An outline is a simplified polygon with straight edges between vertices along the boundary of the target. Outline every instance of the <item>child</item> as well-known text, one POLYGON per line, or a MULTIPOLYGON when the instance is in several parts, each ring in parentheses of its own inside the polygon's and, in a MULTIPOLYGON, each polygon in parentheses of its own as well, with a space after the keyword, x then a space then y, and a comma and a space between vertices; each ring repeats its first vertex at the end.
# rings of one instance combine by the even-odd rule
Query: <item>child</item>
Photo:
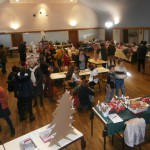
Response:
POLYGON ((120 96, 118 95, 119 93, 119 89, 121 89, 122 95, 125 96, 125 91, 124 80, 127 76, 126 72, 127 74, 127 71, 125 67, 124 66, 123 61, 124 60, 120 59, 118 61, 118 66, 115 67, 115 71, 116 85, 116 96, 120 96))
POLYGON ((107 75, 107 79, 106 92, 106 101, 109 102, 111 102, 109 101, 113 98, 115 89, 115 73, 114 75, 115 71, 115 67, 116 66, 112 65, 110 66, 109 67, 109 71, 107 75))

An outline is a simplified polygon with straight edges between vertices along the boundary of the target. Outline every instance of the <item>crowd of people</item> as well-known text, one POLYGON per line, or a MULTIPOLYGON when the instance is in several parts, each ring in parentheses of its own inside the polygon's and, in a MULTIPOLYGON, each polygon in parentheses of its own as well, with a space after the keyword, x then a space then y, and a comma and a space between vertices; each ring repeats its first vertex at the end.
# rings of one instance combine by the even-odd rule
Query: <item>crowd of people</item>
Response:
MULTIPOLYGON (((88 110, 92 105, 94 100, 95 92, 94 88, 96 84, 98 84, 99 79, 98 72, 97 68, 93 64, 89 64, 88 61, 89 57, 84 50, 79 48, 79 53, 75 56, 70 56, 67 49, 63 49, 61 46, 57 46, 57 51, 51 41, 47 46, 40 50, 39 59, 37 60, 33 59, 26 62, 26 57, 27 50, 25 41, 19 44, 18 49, 20 56, 20 65, 11 67, 13 72, 9 73, 7 84, 8 82, 8 91, 13 92, 17 100, 17 104, 19 120, 22 121, 26 120, 26 113, 29 113, 29 118, 31 122, 35 120, 35 117, 33 113, 32 108, 37 106, 39 103, 41 108, 43 105, 43 98, 47 97, 51 102, 53 93, 57 93, 57 90, 53 84, 49 74, 62 71, 65 68, 67 71, 65 82, 69 87, 74 89, 73 95, 75 99, 75 103, 79 103, 77 107, 84 111, 88 110), (89 79, 85 76, 79 76, 79 71, 89 68, 90 74, 89 79), (73 64, 71 63, 72 59, 75 63, 73 64), (38 97, 39 97, 40 102, 38 102, 38 97)), ((105 101, 109 102, 112 98, 115 95, 119 96, 119 89, 125 97, 125 85, 124 80, 127 76, 127 71, 123 63, 123 59, 118 59, 118 64, 116 64, 115 55, 116 47, 114 42, 110 41, 108 46, 108 43, 104 42, 99 43, 100 47, 93 47, 96 52, 97 57, 100 57, 100 59, 107 61, 109 57, 110 64, 109 71, 107 75, 106 90, 106 97, 105 101)), ((10 113, 7 102, 8 97, 4 89, 0 86, 0 117, 5 119, 10 127, 11 135, 14 136, 15 134, 15 130, 11 121, 9 117, 10 113)), ((147 49, 145 40, 139 44, 137 49, 138 69, 140 73, 140 67, 142 63, 142 72, 145 72, 145 60, 147 49)), ((7 60, 6 58, 7 52, 2 44, 0 47, 0 63, 2 66, 2 72, 5 73, 6 71, 6 64, 7 60)), ((61 82, 55 81, 59 83, 54 85, 64 84, 61 82)), ((106 68, 105 64, 102 66, 106 68)))

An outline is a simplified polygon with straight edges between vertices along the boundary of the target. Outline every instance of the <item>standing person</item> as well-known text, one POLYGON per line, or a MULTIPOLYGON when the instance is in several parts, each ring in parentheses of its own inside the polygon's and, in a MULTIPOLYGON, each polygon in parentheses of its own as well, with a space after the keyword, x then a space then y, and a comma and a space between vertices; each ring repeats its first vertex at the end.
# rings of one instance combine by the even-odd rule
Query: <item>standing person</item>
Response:
POLYGON ((56 53, 54 57, 57 61, 58 66, 61 72, 61 68, 63 64, 63 57, 64 53, 63 55, 63 50, 59 45, 58 48, 56 51, 56 53))
POLYGON ((0 45, 0 63, 2 66, 2 72, 3 74, 6 73, 6 69, 7 57, 7 52, 6 47, 5 49, 3 45, 0 45))
POLYGON ((43 76, 44 91, 44 96, 49 98, 50 102, 51 101, 53 100, 51 99, 53 95, 53 88, 52 81, 50 77, 50 72, 51 74, 49 65, 45 62, 44 61, 43 57, 42 59, 41 57, 40 64, 40 68, 42 72, 43 76))
POLYGON ((20 59, 21 63, 24 62, 25 64, 26 58, 26 42, 23 42, 18 45, 18 50, 20 55, 20 59))
POLYGON ((32 59, 29 63, 29 67, 31 68, 29 68, 31 72, 31 80, 33 84, 33 96, 34 102, 33 107, 37 106, 37 96, 41 97, 40 98, 40 106, 43 107, 43 84, 42 86, 43 82, 43 75, 41 69, 37 63, 37 61, 33 60, 32 59))
POLYGON ((115 71, 116 85, 116 96, 119 96, 119 89, 121 89, 122 95, 125 96, 125 89, 124 80, 127 76, 127 71, 125 67, 124 68, 124 63, 122 59, 119 59, 118 62, 118 66, 115 67, 115 71))
POLYGON ((70 64, 71 59, 69 55, 67 50, 65 50, 64 53, 64 66, 67 71, 68 69, 68 68, 70 64))
MULTIPOLYGON (((100 46, 102 47, 95 52, 100 55, 101 53, 101 59, 105 61, 109 60, 107 58, 107 53, 105 43, 101 43, 100 46)), ((103 67, 106 68, 106 64, 102 64, 103 67)))
POLYGON ((84 54, 83 50, 80 50, 79 55, 77 55, 76 60, 77 65, 79 69, 80 70, 82 70, 86 69, 87 65, 87 60, 88 62, 86 54, 84 54))
POLYGON ((115 67, 116 66, 113 65, 109 66, 109 71, 107 75, 107 79, 106 90, 106 102, 111 102, 109 101, 113 98, 115 90, 116 85, 115 82, 115 73, 114 75, 115 71, 115 67))
POLYGON ((141 63, 142 65, 142 72, 145 73, 145 61, 147 50, 148 48, 146 46, 147 42, 146 41, 142 41, 141 44, 137 50, 137 54, 138 66, 138 70, 140 73, 141 69, 141 63))
POLYGON ((32 107, 32 95, 33 87, 31 79, 30 81, 30 76, 26 71, 24 67, 20 67, 20 72, 18 73, 17 80, 17 88, 18 98, 20 102, 19 101, 20 117, 20 121, 22 121, 26 119, 24 115, 25 113, 25 106, 29 107, 28 108, 28 110, 27 108, 29 114, 30 120, 31 121, 35 120, 35 118, 33 114, 32 107))
MULTIPOLYGON (((0 86, 0 118, 1 118, 5 119, 7 123, 9 126, 11 133, 12 138, 15 134, 15 129, 12 123, 12 122, 9 117, 10 115, 10 111, 8 107, 8 96, 3 88, 0 86)), ((1 127, 0 125, 0 129, 1 131, 1 127)))
POLYGON ((112 65, 112 60, 114 63, 114 65, 116 65, 115 58, 115 54, 116 50, 115 45, 113 41, 110 41, 110 43, 108 47, 108 55, 110 58, 110 65, 112 65))

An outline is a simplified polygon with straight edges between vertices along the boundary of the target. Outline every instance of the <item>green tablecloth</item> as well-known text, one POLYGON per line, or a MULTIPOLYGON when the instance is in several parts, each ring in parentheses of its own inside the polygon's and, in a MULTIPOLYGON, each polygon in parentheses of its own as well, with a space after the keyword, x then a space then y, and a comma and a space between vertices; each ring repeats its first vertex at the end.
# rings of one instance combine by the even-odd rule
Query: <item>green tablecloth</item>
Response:
POLYGON ((107 131, 107 135, 109 136, 122 131, 124 130, 124 123, 129 120, 133 118, 138 118, 136 117, 140 118, 144 118, 146 122, 146 124, 150 123, 150 108, 148 108, 148 110, 140 114, 136 115, 134 115, 131 111, 126 108, 126 110, 122 111, 118 114, 123 120, 123 121, 118 123, 114 123, 108 118, 110 117, 105 117, 107 118, 103 117, 103 116, 102 112, 99 111, 97 107, 94 107, 97 112, 107 123, 107 129, 108 127, 107 131))

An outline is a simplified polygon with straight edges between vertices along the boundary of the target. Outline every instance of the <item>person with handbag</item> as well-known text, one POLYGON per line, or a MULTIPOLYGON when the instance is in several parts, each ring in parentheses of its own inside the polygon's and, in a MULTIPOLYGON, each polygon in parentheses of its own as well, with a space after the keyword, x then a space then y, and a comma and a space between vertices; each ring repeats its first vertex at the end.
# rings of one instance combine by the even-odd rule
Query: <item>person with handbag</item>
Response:
MULTIPOLYGON (((7 123, 9 126, 11 133, 12 138, 15 134, 15 129, 10 118, 9 117, 11 113, 8 107, 8 96, 3 88, 3 87, 0 86, 0 118, 1 118, 5 119, 7 123)), ((0 132, 1 130, 1 125, 0 127, 0 132)))

